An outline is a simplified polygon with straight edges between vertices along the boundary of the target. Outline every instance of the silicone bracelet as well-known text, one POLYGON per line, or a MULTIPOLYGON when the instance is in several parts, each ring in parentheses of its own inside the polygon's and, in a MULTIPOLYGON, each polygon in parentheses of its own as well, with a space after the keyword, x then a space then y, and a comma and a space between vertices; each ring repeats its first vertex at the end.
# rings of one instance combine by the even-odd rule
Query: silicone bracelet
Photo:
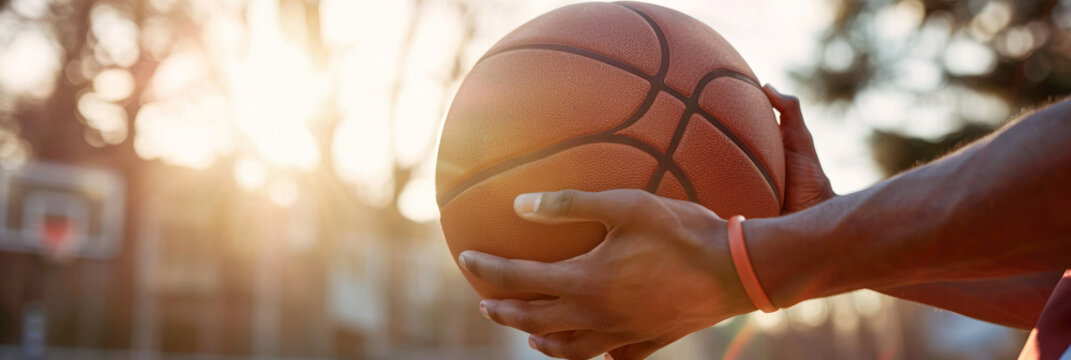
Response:
POLYGON ((762 288, 753 269, 747 250, 743 235, 742 222, 746 219, 741 215, 737 215, 728 219, 728 241, 732 258, 741 283, 745 291, 749 298, 756 307, 764 312, 769 313, 779 310, 771 302, 762 288))

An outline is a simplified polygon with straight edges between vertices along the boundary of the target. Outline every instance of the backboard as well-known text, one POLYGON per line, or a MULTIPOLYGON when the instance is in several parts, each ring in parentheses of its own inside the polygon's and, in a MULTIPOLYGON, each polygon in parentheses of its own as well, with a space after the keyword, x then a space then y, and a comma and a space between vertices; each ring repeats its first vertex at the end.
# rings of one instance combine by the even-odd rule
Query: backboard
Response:
POLYGON ((103 169, 52 163, 30 161, 15 170, 0 169, 0 251, 39 253, 58 258, 82 257, 96 259, 111 259, 119 252, 123 227, 123 215, 125 184, 117 172, 103 169))

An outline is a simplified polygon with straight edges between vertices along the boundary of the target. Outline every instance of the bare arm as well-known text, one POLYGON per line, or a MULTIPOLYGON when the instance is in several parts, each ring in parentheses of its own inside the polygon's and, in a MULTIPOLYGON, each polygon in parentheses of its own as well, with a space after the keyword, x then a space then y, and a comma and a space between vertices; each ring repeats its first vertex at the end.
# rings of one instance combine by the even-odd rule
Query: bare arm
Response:
MULTIPOLYGON (((1054 287, 1063 273, 1058 270, 1019 277, 936 282, 886 288, 875 290, 888 295, 945 309, 994 323, 1026 329, 1032 328, 1054 287)), ((781 94, 769 85, 763 88, 774 107, 780 112, 782 135, 785 148, 786 175, 787 179, 784 214, 800 211, 836 197, 829 180, 823 171, 815 150, 812 137, 805 124, 799 102, 795 97, 781 94)))
POLYGON ((974 280, 965 280, 927 283, 896 287, 883 288, 875 290, 888 295, 945 309, 982 320, 1016 328, 1025 329, 1032 329, 1057 283, 1061 278, 1063 271, 1057 270, 1015 277, 974 280))
MULTIPOLYGON (((946 281, 1017 276, 1066 268, 1071 261, 1071 101, 1048 108, 956 154, 878 184, 862 192, 839 197, 786 216, 743 222, 748 251, 758 278, 775 305, 785 307, 807 299, 863 288, 888 288, 946 281)), ((685 335, 710 326, 726 318, 755 310, 742 287, 729 254, 726 221, 696 203, 657 197, 640 190, 614 190, 595 193, 565 190, 517 196, 514 206, 519 217, 539 223, 596 222, 606 226, 607 238, 590 252, 554 263, 504 258, 471 250, 461 252, 458 264, 473 275, 504 288, 547 295, 535 300, 487 299, 480 302, 481 313, 493 321, 528 332, 530 346, 552 357, 587 358, 609 351, 615 360, 640 359, 685 335)))
POLYGON ((938 281, 1014 276, 1066 268, 1071 264, 1071 178, 1071 102, 1065 101, 1044 109, 952 155, 873 186, 865 191, 832 199, 807 210, 776 219, 756 219, 744 223, 759 279, 769 290, 775 304, 785 306, 810 298, 861 288, 887 288, 938 281), (813 258, 829 259, 816 265, 813 258))

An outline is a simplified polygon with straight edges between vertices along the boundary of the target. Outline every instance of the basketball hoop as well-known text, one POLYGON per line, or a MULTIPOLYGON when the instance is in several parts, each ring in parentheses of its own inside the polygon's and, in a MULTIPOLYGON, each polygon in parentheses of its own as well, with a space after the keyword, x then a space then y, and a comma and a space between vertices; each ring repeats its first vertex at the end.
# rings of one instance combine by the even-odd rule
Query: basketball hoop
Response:
POLYGON ((0 251, 35 253, 52 262, 68 262, 77 258, 106 259, 114 258, 120 249, 123 219, 124 185, 121 177, 113 171, 104 169, 30 161, 15 171, 0 170, 0 251))
POLYGON ((40 236, 41 240, 41 251, 43 255, 56 262, 67 262, 77 256, 79 249, 80 230, 76 223, 69 218, 64 216, 45 216, 40 236))

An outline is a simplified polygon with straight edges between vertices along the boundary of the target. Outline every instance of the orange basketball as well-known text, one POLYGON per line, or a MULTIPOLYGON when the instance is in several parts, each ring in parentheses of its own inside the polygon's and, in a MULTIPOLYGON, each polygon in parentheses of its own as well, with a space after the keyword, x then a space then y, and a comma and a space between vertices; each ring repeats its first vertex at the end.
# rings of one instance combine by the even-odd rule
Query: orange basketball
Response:
MULTIPOLYGON (((478 62, 459 89, 444 125, 437 163, 437 193, 443 231, 454 256, 471 249, 506 257, 552 262, 566 259, 589 251, 605 238, 605 226, 595 223, 544 225, 521 220, 513 211, 513 198, 521 193, 567 189, 598 191, 619 188, 643 189, 661 196, 696 201, 723 217, 742 214, 749 218, 776 216, 781 208, 784 185, 783 146, 773 110, 746 62, 719 34, 692 17, 667 8, 635 2, 577 4, 560 8, 524 24, 493 46, 478 62)), ((531 294, 510 293, 465 273, 473 287, 485 298, 532 298, 531 294)))

